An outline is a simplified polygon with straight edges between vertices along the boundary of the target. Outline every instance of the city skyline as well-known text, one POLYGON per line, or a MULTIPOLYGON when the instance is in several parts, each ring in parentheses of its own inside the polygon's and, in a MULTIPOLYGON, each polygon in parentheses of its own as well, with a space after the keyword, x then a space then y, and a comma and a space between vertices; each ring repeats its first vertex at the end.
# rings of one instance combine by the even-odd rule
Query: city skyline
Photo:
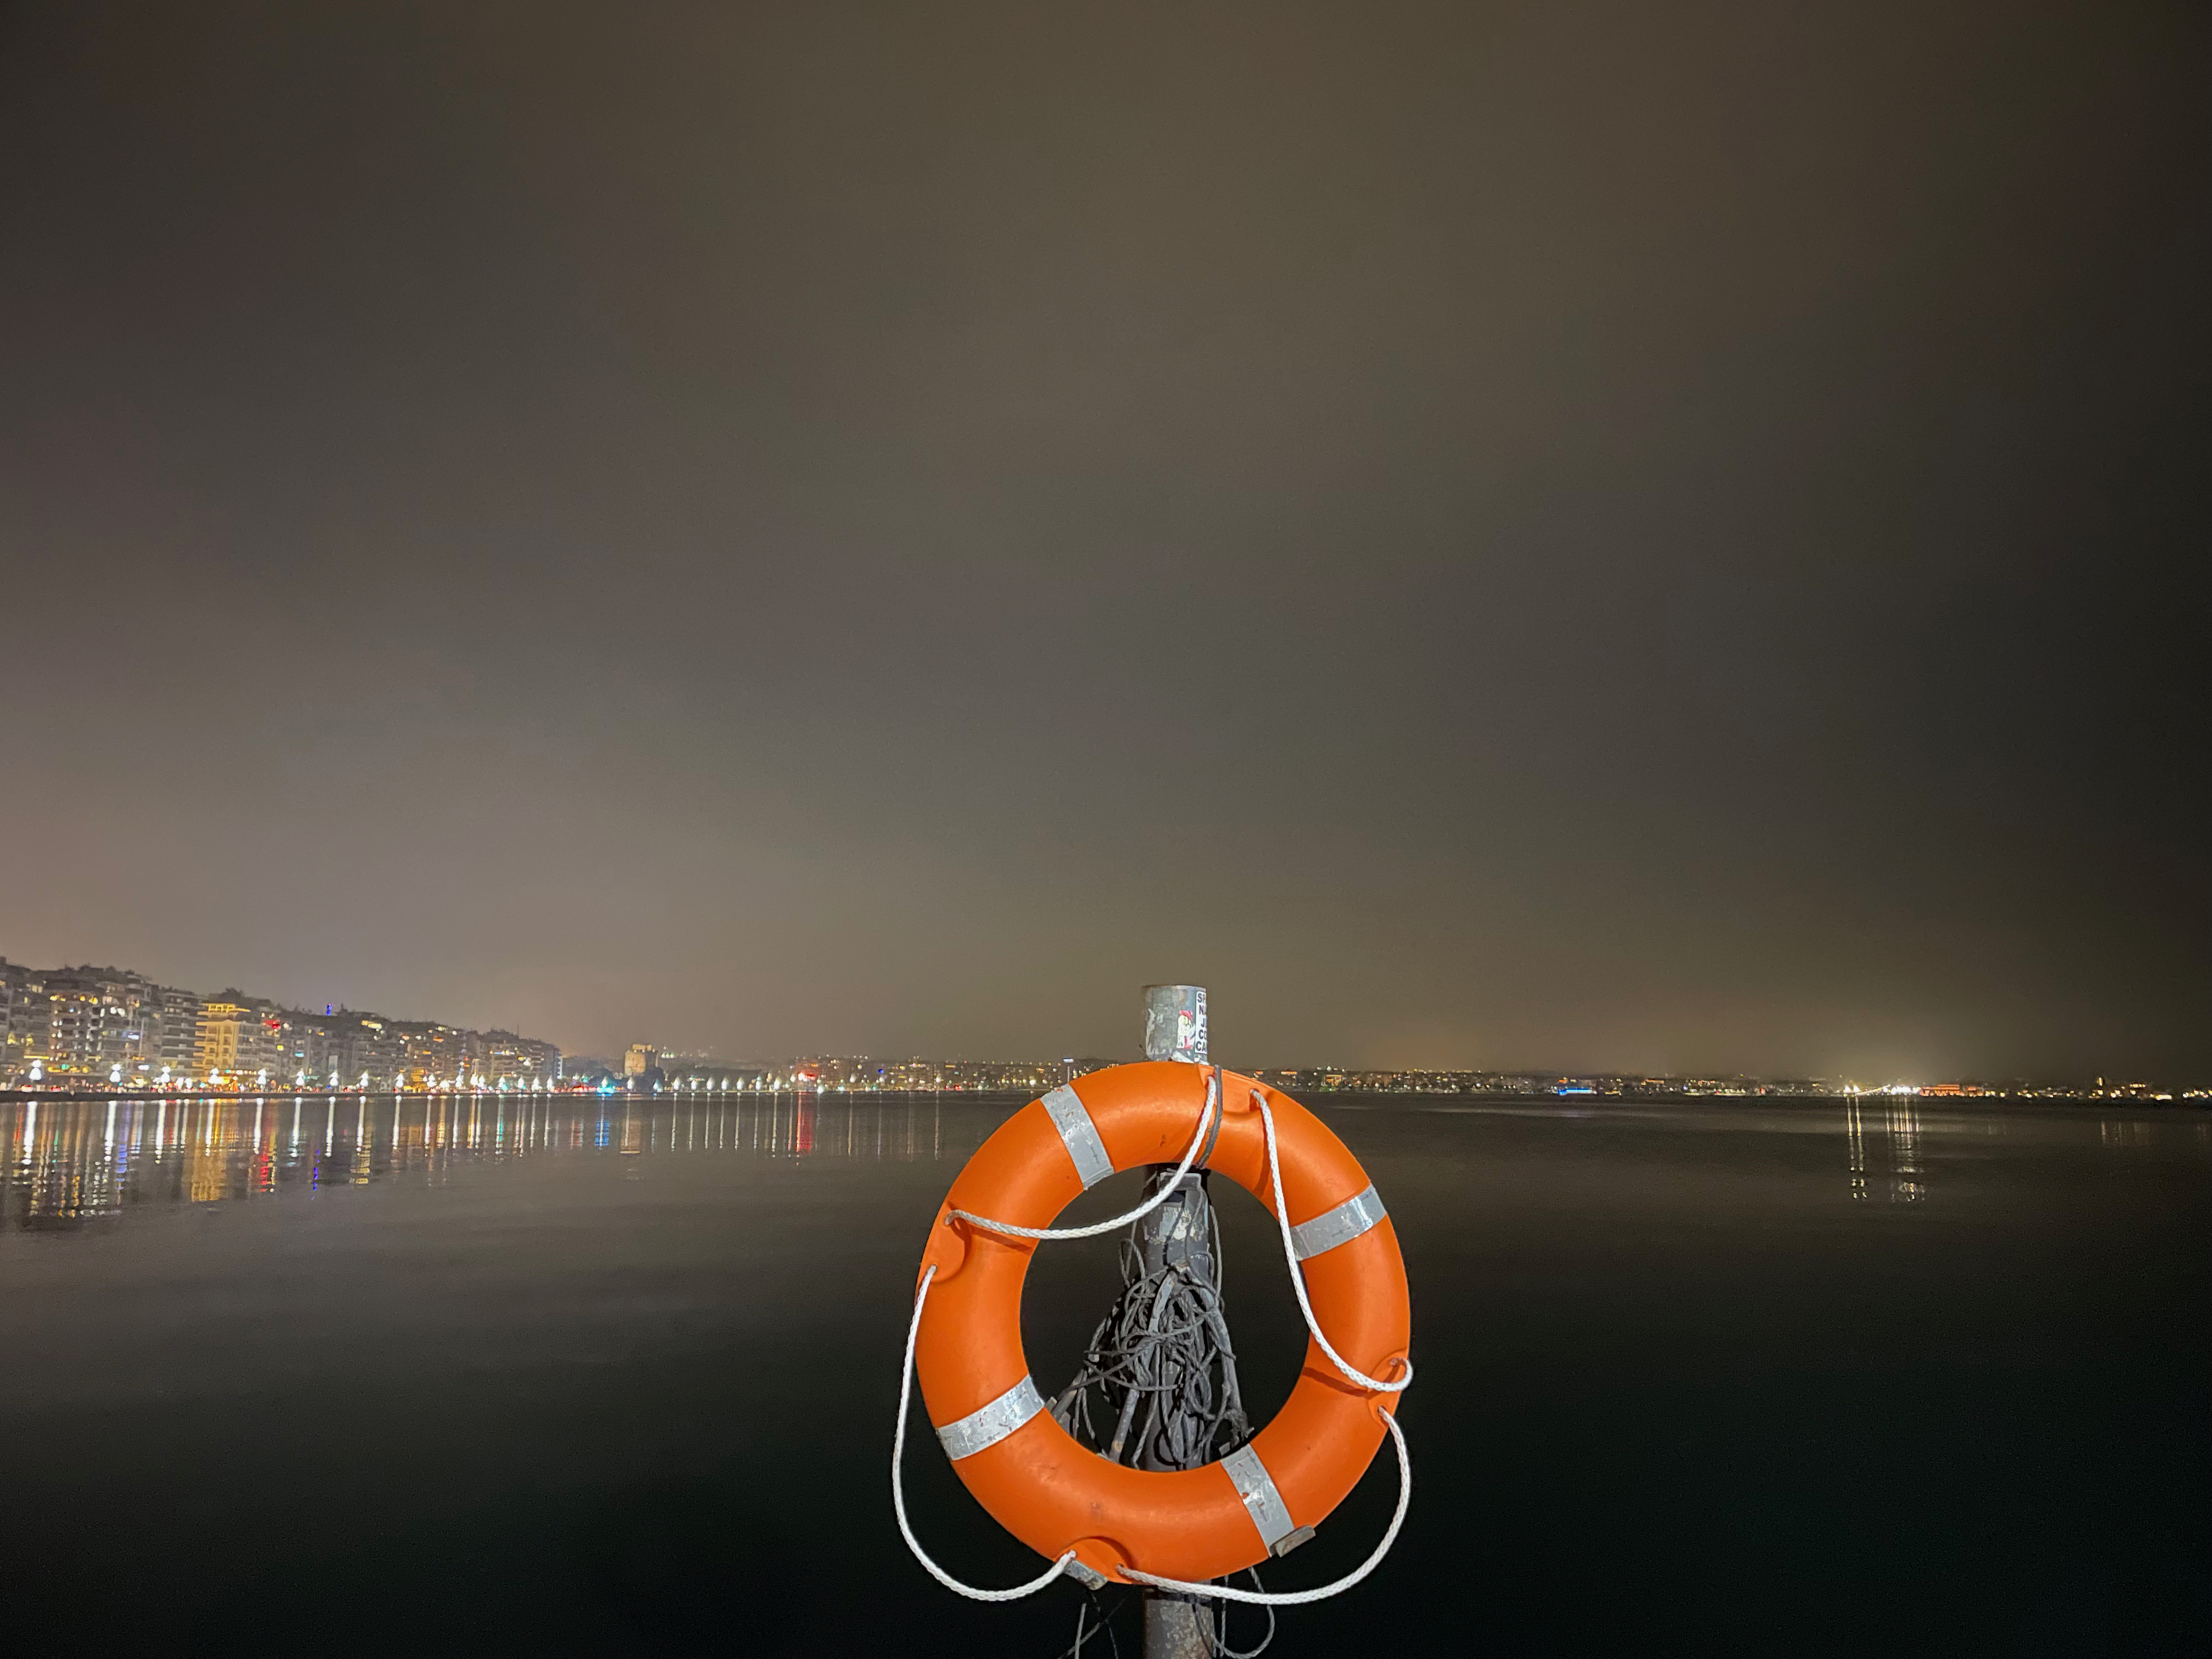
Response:
MULTIPOLYGON (((640 1041, 595 1055, 496 1027, 489 1030, 326 1004, 320 1013, 232 988, 204 995, 158 982, 134 969, 82 965, 38 969, 0 956, 0 1087, 228 1089, 537 1091, 549 1086, 706 1087, 738 1090, 1041 1091, 1130 1057, 1066 1056, 1056 1060, 941 1054, 896 1056, 786 1051, 768 1059, 730 1057, 640 1041)), ((2111 1078, 2061 1079, 2016 1073, 1918 1080, 1759 1076, 1741 1069, 1669 1073, 1571 1066, 1259 1066, 1246 1060, 1237 1068, 1287 1091, 1747 1097, 1876 1093, 2168 1100, 2208 1097, 2196 1079, 2111 1078)))
POLYGON ((561 1051, 549 1042, 501 1028, 482 1030, 326 1005, 320 1013, 229 987, 207 994, 160 982, 133 969, 83 963, 42 969, 0 957, 0 1087, 177 1089, 301 1087, 542 1087, 561 1078, 561 1051))

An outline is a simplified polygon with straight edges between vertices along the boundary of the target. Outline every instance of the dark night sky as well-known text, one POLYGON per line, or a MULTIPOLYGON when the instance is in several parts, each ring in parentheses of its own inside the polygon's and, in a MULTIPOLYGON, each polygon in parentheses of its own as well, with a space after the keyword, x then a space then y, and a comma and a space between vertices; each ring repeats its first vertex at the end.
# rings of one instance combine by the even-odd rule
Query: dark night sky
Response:
POLYGON ((1146 980, 1211 984, 1221 1056, 1247 1065, 1325 1061, 2212 1078, 2212 838, 2203 829, 2212 180, 2203 119, 2210 15, 2199 4, 911 6, 225 5, 6 7, 0 20, 0 954, 131 964, 172 981, 526 1029, 585 1050, 645 1037, 724 1052, 1128 1053, 1146 980))

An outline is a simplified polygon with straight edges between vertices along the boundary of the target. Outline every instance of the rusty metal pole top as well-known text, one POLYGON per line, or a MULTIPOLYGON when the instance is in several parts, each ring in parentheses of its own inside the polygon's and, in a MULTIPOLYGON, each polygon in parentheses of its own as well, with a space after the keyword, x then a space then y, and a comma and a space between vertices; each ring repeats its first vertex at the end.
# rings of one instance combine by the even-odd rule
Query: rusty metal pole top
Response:
POLYGON ((1166 1060, 1202 1065, 1208 1062, 1207 993, 1203 986, 1170 984, 1146 986, 1143 994, 1145 1017, 1144 1051, 1147 1060, 1166 1060))

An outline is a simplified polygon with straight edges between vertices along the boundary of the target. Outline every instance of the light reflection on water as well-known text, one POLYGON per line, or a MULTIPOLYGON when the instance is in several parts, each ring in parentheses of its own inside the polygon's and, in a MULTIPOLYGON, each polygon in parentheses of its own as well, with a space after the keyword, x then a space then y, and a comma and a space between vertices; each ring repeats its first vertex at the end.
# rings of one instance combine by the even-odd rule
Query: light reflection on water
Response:
MULTIPOLYGON (((866 1162, 964 1159, 1021 1097, 863 1095, 804 1094, 693 1099, 610 1097, 418 1096, 160 1097, 0 1103, 0 1230, 66 1229, 143 1205, 240 1201, 286 1191, 404 1181, 436 1187, 463 1164, 532 1158, 732 1154, 764 1158, 840 1158, 866 1162)), ((1840 1137, 1842 1171, 1853 1202, 1920 1203, 1932 1194, 1924 1141, 2026 1140, 2108 1152, 2154 1151, 2163 1144, 2159 1122, 2069 1112, 1924 1111, 1911 1099, 1865 1099, 1779 1109, 1641 1105, 1562 1108, 1550 1102, 1466 1103, 1388 1097, 1339 1101, 1324 1096, 1318 1106, 1588 1123, 1593 1128, 1644 1122, 1681 1127, 1840 1137)), ((2212 1123, 2196 1113, 2166 1133, 2212 1156, 2212 1123)))
POLYGON ((658 1101, 596 1097, 290 1097, 33 1101, 0 1105, 0 1225, 13 1229, 68 1228, 142 1205, 241 1201, 286 1191, 406 1180, 434 1187, 465 1164, 533 1158, 731 1155, 908 1162, 968 1155, 991 1126, 972 1111, 947 1111, 940 1097, 800 1095, 658 1101))
POLYGON ((1881 1105, 1870 1158, 1867 1111, 1856 1097, 1844 1103, 1845 1129, 1850 1170, 1850 1195, 1855 1201, 1869 1201, 1875 1194, 1869 1184, 1869 1171, 1887 1169, 1887 1180, 1875 1176, 1890 1203, 1915 1203, 1924 1195, 1918 1147, 1920 1130, 1917 1109, 1909 1100, 1893 1100, 1881 1105))

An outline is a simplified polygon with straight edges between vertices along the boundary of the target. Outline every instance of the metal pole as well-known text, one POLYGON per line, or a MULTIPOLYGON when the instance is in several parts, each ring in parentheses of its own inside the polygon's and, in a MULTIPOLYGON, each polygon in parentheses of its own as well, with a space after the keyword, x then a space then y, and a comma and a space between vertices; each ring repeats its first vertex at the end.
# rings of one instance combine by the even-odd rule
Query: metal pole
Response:
POLYGON ((1208 1063, 1207 993, 1205 987, 1185 985, 1154 985, 1145 987, 1143 996, 1145 1019, 1144 1048, 1147 1060, 1174 1060, 1204 1065, 1208 1063))
MULTIPOLYGON (((1176 1182, 1178 1191, 1146 1218, 1141 1241, 1146 1269, 1153 1272, 1170 1261, 1183 1261, 1212 1282, 1210 1218, 1202 1175, 1194 1171, 1176 1182)), ((1205 1065, 1208 1060, 1206 992, 1203 986, 1153 985, 1144 989, 1146 1059, 1205 1065)), ((1144 1659, 1209 1659, 1214 1650, 1212 1610, 1204 1602, 1151 1589, 1145 1595, 1144 1659)), ((1136 1460, 1139 1468, 1170 1468, 1147 1438, 1136 1460)), ((1173 1179, 1174 1165, 1154 1166, 1153 1182, 1173 1179)))

